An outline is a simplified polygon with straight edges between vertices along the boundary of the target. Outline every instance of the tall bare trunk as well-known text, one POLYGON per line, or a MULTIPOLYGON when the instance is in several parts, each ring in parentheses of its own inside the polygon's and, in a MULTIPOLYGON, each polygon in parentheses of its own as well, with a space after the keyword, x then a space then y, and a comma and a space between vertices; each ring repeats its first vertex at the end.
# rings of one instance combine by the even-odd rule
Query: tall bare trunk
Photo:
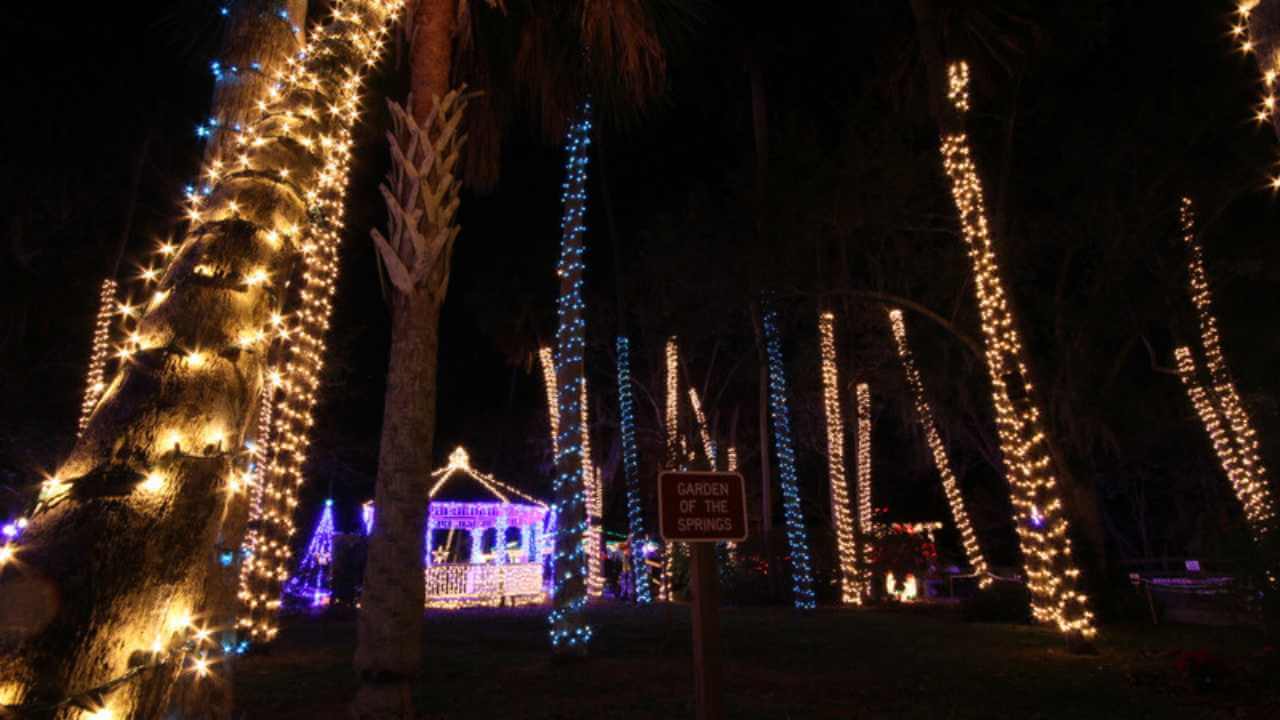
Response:
POLYGON ((370 540, 360 609, 355 667, 362 682, 352 707, 354 717, 381 720, 406 720, 414 716, 411 686, 421 667, 424 594, 423 564, 427 484, 431 471, 436 409, 439 312, 447 290, 453 247, 458 231, 454 221, 460 187, 454 171, 463 137, 460 127, 468 98, 449 89, 453 35, 458 5, 450 0, 418 0, 412 22, 410 111, 391 105, 396 130, 390 137, 394 165, 382 190, 388 205, 390 225, 389 239, 376 232, 374 238, 391 282, 391 346, 375 496, 376 518, 370 540))
MULTIPOLYGON (((27 706, 24 716, 47 718, 83 718, 75 703, 104 707, 116 718, 225 717, 230 709, 225 648, 234 644, 229 588, 236 569, 220 565, 223 550, 239 546, 246 505, 235 481, 246 471, 247 454, 241 450, 263 382, 266 343, 257 332, 268 328, 293 262, 302 248, 334 236, 314 222, 341 206, 345 179, 328 164, 337 157, 314 137, 345 137, 354 118, 347 104, 358 85, 344 84, 376 56, 371 43, 390 18, 395 3, 351 0, 304 63, 311 76, 304 82, 282 79, 275 97, 255 94, 256 72, 223 79, 244 87, 220 89, 215 115, 250 117, 232 158, 201 180, 209 190, 192 210, 192 229, 176 251, 142 312, 128 359, 106 389, 68 460, 46 484, 16 560, 0 570, 0 698, 27 706), (319 103, 341 106, 344 112, 289 118, 285 112, 319 103), (271 112, 250 112, 259 100, 266 100, 271 112)), ((275 2, 238 3, 241 39, 270 78, 298 47, 293 27, 274 16, 275 2)), ((289 3, 293 19, 302 22, 302 3, 289 3)))

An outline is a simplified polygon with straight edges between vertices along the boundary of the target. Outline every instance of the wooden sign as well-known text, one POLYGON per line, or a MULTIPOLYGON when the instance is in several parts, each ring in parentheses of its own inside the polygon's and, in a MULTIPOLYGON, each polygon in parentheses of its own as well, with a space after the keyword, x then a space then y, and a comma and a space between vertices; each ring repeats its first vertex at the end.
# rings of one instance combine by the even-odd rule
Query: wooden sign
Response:
POLYGON ((658 490, 660 535, 667 541, 694 542, 743 541, 747 536, 746 496, 743 477, 739 473, 722 472, 665 471, 659 475, 658 490))

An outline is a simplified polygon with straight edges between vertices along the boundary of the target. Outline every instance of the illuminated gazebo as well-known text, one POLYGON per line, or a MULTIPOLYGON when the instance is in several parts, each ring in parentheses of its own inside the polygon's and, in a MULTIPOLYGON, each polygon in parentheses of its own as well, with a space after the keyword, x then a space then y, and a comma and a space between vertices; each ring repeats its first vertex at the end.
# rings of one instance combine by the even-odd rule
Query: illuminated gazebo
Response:
POLYGON ((472 468, 467 452, 459 446, 450 456, 448 465, 432 473, 429 491, 424 566, 427 606, 447 608, 541 603, 546 597, 545 567, 551 552, 554 535, 554 518, 546 503, 472 468))

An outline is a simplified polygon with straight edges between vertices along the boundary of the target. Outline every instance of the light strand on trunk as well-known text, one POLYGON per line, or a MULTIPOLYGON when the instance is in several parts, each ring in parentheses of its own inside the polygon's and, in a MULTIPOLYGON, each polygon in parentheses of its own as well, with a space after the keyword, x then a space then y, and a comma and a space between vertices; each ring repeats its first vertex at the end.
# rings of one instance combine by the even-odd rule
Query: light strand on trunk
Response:
POLYGON ((1190 347, 1182 346, 1175 350, 1178 374, 1185 388, 1189 398, 1212 444, 1214 450, 1233 490, 1244 511, 1251 532, 1256 539, 1265 531, 1267 522, 1270 518, 1270 508, 1263 487, 1261 493, 1241 467, 1235 446, 1222 418, 1210 395, 1197 379, 1197 367, 1190 347))
POLYGON ((699 395, 695 387, 690 386, 688 394, 694 417, 703 447, 704 455, 707 460, 709 470, 714 471, 717 465, 717 451, 716 444, 710 433, 699 395))
MULTIPOLYGON (((940 151, 970 259, 986 348, 985 355, 991 383, 1002 454, 1011 488, 1015 520, 1032 601, 1033 616, 1039 622, 1053 624, 1066 635, 1090 639, 1096 634, 1092 612, 1088 608, 1088 598, 1079 591, 1079 571, 1072 556, 1069 528, 1037 406, 1021 341, 1003 285, 990 231, 983 190, 966 133, 962 130, 943 132, 940 151)), ((960 125, 969 106, 968 93, 969 70, 966 62, 960 61, 948 65, 948 96, 960 125)))
MULTIPOLYGON (((664 420, 665 437, 664 450, 664 469, 680 469, 682 455, 679 428, 679 355, 678 342, 676 336, 669 336, 664 347, 665 411, 664 420)), ((665 543, 663 549, 663 557, 658 590, 659 600, 665 602, 672 601, 674 564, 679 543, 665 543)))
POLYGON ((858 567, 855 531, 845 466, 845 431, 843 413, 839 400, 840 390, 834 331, 834 315, 828 311, 819 315, 820 349, 822 369, 824 408, 827 442, 830 496, 833 528, 835 532, 838 565, 840 573, 841 603, 861 605, 863 593, 861 574, 858 567))
POLYGON ((605 581, 602 554, 603 546, 603 490, 601 484, 600 470, 594 465, 590 442, 589 399, 587 381, 585 374, 581 381, 581 413, 583 469, 589 529, 586 540, 586 550, 588 554, 588 578, 587 582, 588 596, 596 599, 602 595, 605 581))
POLYGON ((643 548, 647 541, 643 501, 640 484, 638 451, 635 434, 635 417, 630 358, 630 343, 628 338, 620 335, 616 339, 616 354, 619 402, 619 417, 623 465, 625 480, 629 538, 633 560, 633 571, 636 603, 643 605, 652 603, 648 566, 643 548))
POLYGON ((556 373, 552 350, 548 347, 541 347, 539 353, 539 357, 542 369, 545 389, 547 398, 549 423, 553 456, 558 453, 559 415, 559 402, 557 397, 556 380, 556 373))
POLYGON ((677 339, 673 336, 667 339, 664 352, 665 367, 665 466, 670 469, 675 469, 678 464, 679 452, 679 376, 678 371, 679 359, 677 339))
POLYGON ((779 477, 783 497, 784 517, 791 558, 794 606, 801 609, 810 609, 816 607, 812 566, 800 494, 790 419, 789 404, 777 310, 768 306, 763 315, 763 325, 768 358, 770 401, 774 440, 778 457, 779 477))
POLYGON ((112 278, 105 278, 101 285, 98 308, 95 324, 80 416, 78 421, 77 438, 82 434, 105 389, 105 371, 111 345, 111 318, 117 311, 117 282, 112 278))
POLYGON ((855 388, 857 484, 857 496, 859 535, 861 590, 864 596, 870 594, 872 578, 872 569, 876 556, 874 538, 878 535, 874 526, 872 498, 872 455, 871 451, 872 435, 871 396, 868 383, 858 383, 855 388))
POLYGON ((553 486, 556 533, 553 558, 552 598, 553 608, 548 616, 550 641, 554 652, 584 654, 593 631, 586 621, 588 561, 583 549, 588 523, 583 458, 583 429, 581 425, 581 384, 583 380, 585 320, 583 292, 587 162, 592 125, 590 101, 583 102, 578 116, 571 122, 566 140, 566 175, 562 187, 561 253, 557 268, 561 289, 558 306, 557 350, 555 356, 560 424, 556 452, 556 477, 553 486))
MULTIPOLYGON (((1229 438, 1234 446, 1230 455, 1236 476, 1232 483, 1245 507, 1251 530, 1257 535, 1265 534, 1274 516, 1274 502, 1270 491, 1268 474, 1261 455, 1253 423, 1240 397, 1223 351, 1217 321, 1212 305, 1212 295, 1205 266, 1203 248, 1196 232, 1193 202, 1185 197, 1181 200, 1180 215, 1184 241, 1188 251, 1188 274, 1190 296, 1197 313, 1201 342, 1210 381, 1210 401, 1229 431, 1229 438)), ((1187 360, 1194 374, 1194 365, 1188 350, 1187 360)), ((1183 359, 1179 357, 1179 370, 1181 375, 1183 359)), ((1225 467, 1230 477, 1232 470, 1225 467)))
MULTIPOLYGON (((305 47, 259 104, 263 119, 247 128, 237 138, 238 155, 228 169, 215 162, 209 177, 214 184, 223 176, 275 175, 283 183, 293 182, 285 168, 272 166, 270 154, 254 152, 284 142, 298 145, 318 161, 317 173, 301 188, 309 219, 297 234, 303 261, 300 303, 282 375, 281 395, 274 419, 272 455, 265 473, 264 505, 259 543, 250 559, 250 582, 242 598, 247 610, 238 623, 251 640, 271 640, 277 632, 274 619, 288 571, 298 489, 304 481, 303 471, 324 362, 325 342, 339 268, 338 249, 343 228, 342 218, 353 141, 351 131, 360 114, 360 95, 366 70, 380 60, 390 25, 404 5, 401 0, 362 1, 341 0, 334 5, 329 22, 313 31, 305 47)), ((189 213, 193 222, 201 222, 200 194, 196 194, 189 213)), ((259 272, 246 275, 246 285, 265 281, 259 272)))
POLYGON ((898 309, 891 309, 888 313, 898 354, 909 384, 912 388, 916 412, 941 480, 948 503, 968 561, 974 574, 978 577, 979 587, 985 587, 991 584, 990 571, 966 510, 964 500, 926 395, 924 384, 913 357, 908 341, 903 313, 898 309))

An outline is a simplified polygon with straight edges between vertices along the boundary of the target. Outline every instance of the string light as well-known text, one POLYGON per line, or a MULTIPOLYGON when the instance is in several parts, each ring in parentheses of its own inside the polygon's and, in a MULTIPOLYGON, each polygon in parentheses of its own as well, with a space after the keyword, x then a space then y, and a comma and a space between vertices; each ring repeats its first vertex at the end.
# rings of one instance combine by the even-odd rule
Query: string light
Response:
POLYGON ((702 443, 705 456, 710 470, 715 470, 717 462, 717 450, 715 442, 710 434, 708 425, 696 387, 689 386, 689 393, 690 403, 694 412, 694 417, 702 443))
POLYGON ((333 542, 335 531, 332 499, 326 499, 322 512, 309 541, 297 572, 284 586, 285 595, 303 600, 313 608, 324 607, 330 603, 332 595, 333 556, 333 542))
MULTIPOLYGON (((188 620, 158 634, 147 630, 140 634, 152 638, 148 660, 136 663, 132 637, 88 643, 95 648, 110 646, 128 652, 93 658, 94 674, 110 667, 122 667, 128 654, 128 669, 95 687, 68 693, 64 698, 50 703, 0 707, 0 714, 47 714, 64 707, 81 707, 85 717, 106 718, 137 713, 139 700, 131 695, 127 707, 108 705, 107 697, 136 677, 165 666, 193 667, 200 678, 208 674, 215 659, 201 649, 197 658, 193 653, 206 642, 213 628, 192 626, 188 620)), ((137 323, 115 354, 122 361, 128 361, 142 351, 178 352, 172 344, 164 347, 153 337, 162 333, 138 331, 147 318, 141 316, 160 307, 184 281, 183 268, 172 265, 173 259, 182 254, 182 247, 166 241, 157 250, 167 268, 147 266, 140 277, 148 283, 162 282, 166 286, 148 290, 150 301, 139 305, 116 301, 115 281, 104 281, 80 429, 84 431, 93 419, 92 411, 101 401, 107 385, 102 382, 105 371, 105 352, 101 350, 111 335, 108 317, 117 309, 123 320, 137 323)), ((204 187, 197 194, 202 198, 214 195, 211 208, 201 213, 193 201, 190 216, 198 222, 190 229, 189 238, 200 237, 199 244, 235 242, 221 227, 199 227, 199 220, 234 221, 247 227, 254 233, 267 230, 262 225, 295 210, 300 216, 306 209, 284 202, 273 209, 279 212, 241 216, 233 197, 245 188, 244 178, 237 178, 236 186, 204 187)), ((178 442, 184 435, 173 429, 156 434, 166 439, 153 448, 153 454, 228 460, 234 465, 240 460, 222 451, 223 429, 216 427, 187 428, 187 437, 199 437, 209 441, 202 451, 198 445, 184 453, 178 442)), ((45 481, 35 513, 39 514, 66 494, 71 485, 55 476, 45 481)), ((157 470, 147 473, 136 487, 147 494, 161 491, 177 480, 157 470)), ((202 354, 182 356, 178 372, 201 366, 209 358, 202 354)), ((198 262, 190 268, 194 277, 210 277, 207 265, 198 262)), ((180 601, 181 583, 175 580, 174 593, 164 600, 169 607, 180 601)), ((245 643, 220 646, 224 655, 244 651, 245 643)), ((250 365, 239 369, 255 374, 258 369, 250 365)), ((132 365, 121 361, 118 370, 127 371, 132 365)), ((263 122, 269 126, 274 120, 267 117, 263 122)), ((250 39, 263 42, 265 36, 250 39)), ((148 622, 144 616, 136 624, 148 622)), ((161 319, 161 327, 169 321, 161 319)))
MULTIPOLYGON (((985 206, 984 193, 971 153, 967 134, 962 130, 944 130, 940 149, 971 263, 986 349, 985 356, 991 382, 1001 449, 1012 494, 1015 520, 1031 597, 1033 617, 1039 622, 1054 624, 1063 634, 1088 640, 1096 634, 1092 613, 1087 606, 1087 597, 1079 591, 1079 572, 1071 553, 1068 522, 1063 511, 1061 492, 1051 470, 1051 461, 1022 346, 1000 276, 985 206)), ((963 128, 964 113, 968 107, 968 69, 961 60, 948 67, 948 96, 952 101, 954 127, 963 128)))
POLYGON ((679 449, 679 399, 678 346, 676 337, 668 337, 665 347, 665 371, 666 393, 665 397, 666 459, 666 466, 673 469, 678 465, 679 449))
POLYGON ((863 593, 870 593, 871 571, 876 555, 873 539, 875 535, 872 508, 872 465, 871 442, 872 423, 871 414, 871 397, 868 383, 858 383, 855 388, 857 479, 858 525, 860 529, 861 577, 861 589, 863 593))
MULTIPOLYGON (((1193 202, 1184 196, 1179 209, 1184 239, 1188 250, 1188 269, 1190 294, 1197 313, 1201 342, 1210 381, 1210 392, 1205 394, 1204 402, 1215 426, 1225 428, 1230 448, 1225 454, 1218 452, 1226 473, 1240 501, 1245 507, 1247 520, 1256 537, 1265 534, 1275 515, 1268 474, 1261 456, 1255 430, 1238 392, 1223 351, 1217 321, 1212 309, 1212 296, 1205 267, 1203 249, 1196 232, 1193 202)), ((1178 352, 1179 373, 1190 394, 1198 384, 1195 379, 1195 363, 1189 349, 1181 347, 1178 352)), ((1217 435, 1223 431, 1211 429, 1209 416, 1192 396, 1193 403, 1217 449, 1217 435)))
POLYGON ((1264 534, 1273 513, 1265 487, 1258 487, 1251 479, 1240 463, 1236 448, 1219 412, 1209 394, 1197 379, 1197 368, 1190 348, 1183 346, 1175 350, 1178 374, 1197 413, 1210 439, 1217 456, 1237 498, 1243 507, 1250 529, 1256 538, 1264 534))
POLYGON ((548 616, 550 641, 554 652, 584 654, 593 632, 584 617, 587 598, 588 560, 584 551, 584 540, 589 528, 585 486, 581 394, 585 324, 583 289, 587 164, 592 126, 590 101, 582 103, 578 117, 570 124, 566 140, 566 175, 562 187, 561 254, 556 270, 561 283, 558 311, 556 366, 557 394, 560 420, 556 453, 557 476, 553 484, 554 501, 553 510, 557 525, 552 563, 552 610, 548 616))
POLYGON ((540 363, 542 368, 549 415, 550 430, 553 454, 558 453, 559 415, 559 402, 557 397, 556 382, 555 378, 556 374, 552 350, 548 347, 542 347, 539 352, 540 363))
POLYGON ((585 541, 588 560, 588 571, 587 588, 589 597, 598 598, 602 596, 604 584, 603 552, 603 492, 600 471, 593 463, 590 441, 589 402, 586 376, 581 379, 581 395, 582 459, 586 496, 589 529, 585 541))
POLYGON ((117 311, 117 284, 113 278, 105 278, 101 286, 98 310, 95 323, 85 387, 78 425, 77 438, 84 432, 93 411, 106 388, 105 372, 111 344, 111 318, 117 311))
POLYGON ((926 396, 923 380, 915 364, 908 342, 902 310, 892 309, 888 313, 898 354, 914 396, 916 411, 942 482, 943 488, 967 558, 973 573, 979 577, 979 587, 985 587, 990 584, 989 569, 971 524, 957 480, 952 470, 948 455, 926 396))
MULTIPOLYGON (((235 140, 231 168, 214 167, 220 178, 280 170, 271 166, 275 143, 285 141, 305 150, 317 165, 313 178, 281 177, 281 182, 298 192, 307 206, 308 222, 300 228, 274 228, 278 233, 291 229, 301 251, 303 269, 296 323, 292 329, 273 419, 271 456, 264 473, 263 506, 257 545, 245 561, 249 566, 247 586, 240 595, 246 609, 238 624, 252 640, 271 640, 277 632, 274 620, 282 587, 287 579, 298 489, 304 481, 303 471, 324 360, 325 341, 339 269, 338 249, 343 229, 342 217, 353 141, 351 131, 360 114, 360 93, 366 70, 378 62, 387 41, 390 24, 402 10, 403 0, 337 0, 328 22, 310 33, 305 47, 288 65, 260 102, 261 119, 244 127, 235 140)), ((216 220, 220 215, 212 211, 199 212, 199 194, 192 197, 192 216, 216 220)))
POLYGON ((778 314, 776 309, 768 306, 762 316, 768 361, 770 400, 774 439, 778 457, 780 481, 783 498, 784 515, 791 558, 794 606, 801 609, 810 609, 816 607, 813 585, 812 566, 799 490, 789 413, 789 407, 780 333, 777 326, 778 314))
MULTIPOLYGON (((667 339, 664 349, 665 390, 665 449, 664 466, 669 469, 677 469, 682 467, 681 459, 684 455, 681 449, 682 438, 679 431, 679 356, 678 341, 674 335, 667 339)), ((681 551, 681 543, 671 542, 664 547, 662 566, 659 581, 659 601, 670 602, 673 597, 673 580, 676 556, 681 551)))
POLYGON ((857 549, 844 460, 844 420, 839 398, 839 382, 834 334, 834 314, 824 311, 819 318, 820 344, 824 400, 824 415, 826 424, 829 476, 833 526, 835 531, 840 574, 841 598, 843 604, 861 604, 863 591, 857 560, 857 549))
POLYGON ((629 534, 633 556, 637 559, 632 564, 636 603, 646 605, 652 602, 649 574, 649 568, 640 549, 647 541, 643 503, 640 485, 638 452, 635 434, 635 415, 630 360, 630 344, 628 338, 620 335, 616 339, 616 356, 618 380, 620 433, 626 488, 626 496, 629 534))
MULTIPOLYGON (((1273 47, 1267 47, 1268 34, 1264 28, 1258 35, 1263 41, 1263 53, 1259 53, 1257 59, 1263 83, 1261 98, 1253 113, 1253 118, 1257 123, 1274 122, 1277 106, 1277 92, 1276 81, 1280 71, 1280 53, 1273 47)), ((1255 39, 1252 12, 1258 4, 1258 0, 1246 0, 1237 4, 1236 16, 1230 29, 1231 37, 1236 40, 1238 49, 1244 54, 1251 54, 1260 46, 1255 39)), ((1280 190, 1280 174, 1269 179, 1272 190, 1280 190)))

